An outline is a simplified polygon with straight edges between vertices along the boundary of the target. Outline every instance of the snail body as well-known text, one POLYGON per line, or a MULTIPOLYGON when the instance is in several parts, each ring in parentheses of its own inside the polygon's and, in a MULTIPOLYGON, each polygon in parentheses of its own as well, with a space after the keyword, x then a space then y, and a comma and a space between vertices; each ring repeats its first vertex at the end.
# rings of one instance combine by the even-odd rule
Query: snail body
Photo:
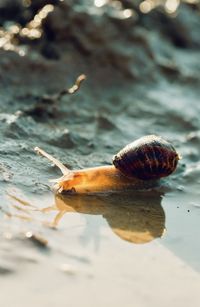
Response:
POLYGON ((163 177, 170 175, 176 168, 179 158, 178 154, 172 145, 158 136, 151 135, 149 136, 145 136, 126 146, 113 158, 113 165, 95 167, 81 170, 70 170, 59 161, 41 149, 36 146, 35 150, 59 167, 63 174, 61 178, 54 180, 57 193, 65 192, 73 194, 98 193, 113 191, 121 191, 129 189, 143 189, 151 187, 155 185, 156 181, 163 177))

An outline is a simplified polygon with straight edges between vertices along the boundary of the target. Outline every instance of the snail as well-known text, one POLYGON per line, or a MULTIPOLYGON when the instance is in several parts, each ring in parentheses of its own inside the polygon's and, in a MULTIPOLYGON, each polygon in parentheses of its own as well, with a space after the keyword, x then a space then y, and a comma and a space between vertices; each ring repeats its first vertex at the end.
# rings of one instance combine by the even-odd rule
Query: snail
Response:
POLYGON ((141 189, 148 188, 155 184, 160 178, 168 176, 175 171, 178 161, 180 158, 174 147, 162 138, 154 135, 147 135, 133 142, 126 146, 113 157, 113 165, 102 166, 84 169, 82 170, 70 170, 59 161, 41 149, 36 146, 35 151, 48 159, 56 165, 61 171, 63 175, 62 177, 51 181, 56 182, 55 187, 58 193, 64 192, 73 194, 90 193, 97 193, 113 191, 120 191, 130 189, 141 189))

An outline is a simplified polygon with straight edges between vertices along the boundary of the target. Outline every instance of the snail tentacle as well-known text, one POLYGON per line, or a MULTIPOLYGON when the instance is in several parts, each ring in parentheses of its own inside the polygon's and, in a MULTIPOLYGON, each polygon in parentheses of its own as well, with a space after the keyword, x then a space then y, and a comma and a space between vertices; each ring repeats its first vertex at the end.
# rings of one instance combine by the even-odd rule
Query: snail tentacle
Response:
MULTIPOLYGON (((73 178, 73 172, 65 166, 65 165, 55 158, 40 148, 39 147, 35 147, 34 150, 39 154, 45 157, 60 169, 62 173, 66 178, 66 175, 69 179, 72 178, 73 178)), ((55 183, 56 182, 61 180, 63 176, 61 178, 55 179, 55 183)))

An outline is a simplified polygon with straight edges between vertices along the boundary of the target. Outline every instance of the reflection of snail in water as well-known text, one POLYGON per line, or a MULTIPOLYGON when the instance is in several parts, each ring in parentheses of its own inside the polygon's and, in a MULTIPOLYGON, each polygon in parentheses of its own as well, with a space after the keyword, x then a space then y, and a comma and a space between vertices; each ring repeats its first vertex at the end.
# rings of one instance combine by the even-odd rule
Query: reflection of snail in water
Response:
POLYGON ((149 187, 157 180, 163 177, 170 175, 176 168, 179 158, 178 154, 172 145, 160 137, 152 135, 148 135, 141 138, 123 148, 118 154, 114 156, 113 163, 115 165, 104 166, 72 171, 66 167, 59 161, 38 147, 35 148, 36 151, 47 158, 57 166, 59 167, 63 174, 63 176, 55 181, 58 192, 79 193, 90 193, 116 191, 130 189, 141 189, 149 187))
POLYGON ((65 213, 74 212, 83 214, 98 215, 103 216, 115 234, 124 240, 133 243, 146 243, 151 241, 154 239, 162 236, 165 228, 165 216, 164 211, 161 205, 161 194, 157 192, 146 192, 142 193, 136 192, 125 192, 127 193, 108 195, 103 197, 94 195, 92 196, 83 195, 74 197, 71 195, 56 195, 55 200, 55 206, 46 208, 41 211, 48 213, 47 212, 54 210, 58 211, 51 226, 57 227, 65 213))

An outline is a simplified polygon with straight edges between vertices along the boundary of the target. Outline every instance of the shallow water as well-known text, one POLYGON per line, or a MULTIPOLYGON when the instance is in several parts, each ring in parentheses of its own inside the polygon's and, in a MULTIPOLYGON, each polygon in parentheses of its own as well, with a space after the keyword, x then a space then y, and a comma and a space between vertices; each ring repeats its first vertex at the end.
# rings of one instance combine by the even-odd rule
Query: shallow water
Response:
POLYGON ((30 205, 24 203, 21 198, 15 199, 9 195, 10 212, 1 226, 3 230, 1 242, 1 284, 2 290, 1 301, 9 306, 15 305, 20 306, 23 297, 23 303, 32 306, 37 303, 47 306, 57 304, 75 306, 79 304, 100 306, 110 303, 120 307, 122 303, 128 306, 132 306, 133 302, 140 306, 167 305, 173 301, 178 306, 186 306, 190 303, 196 307, 199 303, 199 263, 198 258, 199 246, 196 234, 198 233, 199 210, 197 206, 189 203, 193 198, 182 191, 168 193, 163 197, 160 192, 141 192, 115 196, 82 196, 54 197, 48 194, 42 196, 39 203, 38 197, 32 197, 30 205), (8 295, 8 288, 12 290, 12 296, 8 295))
MULTIPOLYGON (((57 39, 47 42, 50 36, 42 37, 38 44, 27 44, 27 53, 23 57, 15 51, 0 50, 0 133, 2 141, 0 145, 0 236, 0 264, 1 304, 9 307, 46 306, 120 306, 200 306, 199 290, 200 274, 199 254, 200 250, 199 231, 200 209, 199 185, 200 181, 200 129, 199 111, 200 82, 199 75, 200 63, 198 25, 200 21, 196 11, 183 6, 176 18, 170 20, 178 32, 169 38, 164 30, 165 24, 159 21, 160 15, 144 17, 135 24, 134 18, 123 19, 113 15, 114 9, 105 14, 101 9, 89 10, 84 3, 57 7, 47 21, 46 28, 47 34, 57 32, 57 39), (177 170, 174 174, 162 182, 161 186, 147 191, 134 191, 117 194, 78 196, 54 196, 48 179, 60 177, 59 171, 46 160, 34 153, 33 148, 39 146, 55 156, 72 169, 76 169, 110 164, 113 155, 125 145, 141 136, 152 133, 160 135, 173 143, 182 157, 177 170), (63 97, 56 106, 42 98, 45 93, 52 94, 72 85, 78 74, 85 72, 87 79, 76 94, 63 97), (185 26, 185 47, 174 45, 171 40, 177 38, 181 21, 185 26), (45 44, 59 54, 57 59, 44 58, 41 54, 45 44), (62 13, 65 9, 71 23, 70 30, 62 13), (78 19, 84 24, 83 32, 77 31, 78 19), (66 27, 71 36, 65 37, 66 27), (100 31, 107 24, 107 31, 100 31)), ((18 44, 20 48, 27 42, 23 41, 18 44)))

